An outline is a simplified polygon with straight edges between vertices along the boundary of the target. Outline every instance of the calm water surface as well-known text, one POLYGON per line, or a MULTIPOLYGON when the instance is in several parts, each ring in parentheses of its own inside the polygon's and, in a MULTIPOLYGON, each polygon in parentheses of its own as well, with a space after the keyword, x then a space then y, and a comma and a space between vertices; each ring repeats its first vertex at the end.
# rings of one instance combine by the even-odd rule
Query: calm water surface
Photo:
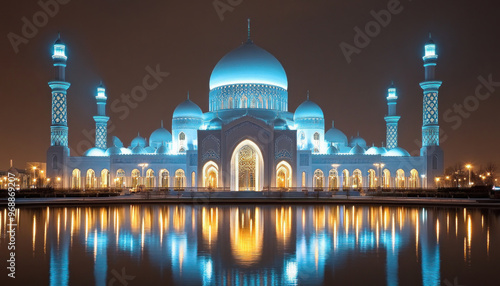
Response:
MULTIPOLYGON (((133 206, 24 208, 18 211, 18 227, 16 235, 16 280, 8 279, 6 269, 2 267, 0 285, 264 285, 500 285, 500 210, 453 208, 420 208, 342 205, 292 206, 225 206, 131 205, 133 206)), ((7 258, 6 210, 0 210, 0 257, 7 258)))

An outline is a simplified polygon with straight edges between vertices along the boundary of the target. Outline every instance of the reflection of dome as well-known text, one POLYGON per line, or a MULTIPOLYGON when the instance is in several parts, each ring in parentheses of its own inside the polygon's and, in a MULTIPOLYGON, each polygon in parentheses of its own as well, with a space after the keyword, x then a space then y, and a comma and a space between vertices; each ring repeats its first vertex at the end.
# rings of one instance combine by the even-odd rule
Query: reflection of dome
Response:
POLYGON ((172 141, 172 136, 170 132, 164 128, 162 123, 162 127, 154 131, 150 136, 149 141, 149 145, 155 148, 159 148, 162 144, 163 142, 167 143, 172 141))
POLYGON ((132 149, 133 148, 139 145, 140 147, 144 148, 146 145, 146 139, 142 137, 138 134, 138 136, 132 140, 131 145, 132 149))
POLYGON ((344 144, 342 145, 347 146, 348 141, 347 137, 343 132, 338 129, 334 127, 334 123, 332 121, 332 128, 328 130, 325 134, 325 141, 333 143, 344 144))
POLYGON ((183 102, 176 107, 173 113, 173 118, 192 118, 201 119, 203 115, 203 113, 199 106, 193 102, 188 98, 183 102))
POLYGON ((210 80, 210 90, 222 86, 238 84, 262 84, 281 87, 286 90, 288 87, 288 83, 286 73, 281 64, 273 55, 249 41, 247 42, 224 56, 216 65, 212 72, 210 80))
POLYGON ((405 157, 409 157, 410 155, 407 151, 400 147, 396 147, 394 148, 389 150, 382 156, 392 156, 405 157))
POLYGON ((314 118, 323 119, 324 115, 322 110, 317 104, 312 101, 308 99, 298 106, 294 114, 294 120, 306 119, 310 119, 314 118))
POLYGON ((349 146, 352 147, 356 146, 354 145, 359 145, 360 147, 365 148, 367 147, 366 141, 358 135, 357 137, 351 138, 349 146))
POLYGON ((84 153, 84 156, 93 157, 106 156, 106 152, 103 150, 99 148, 94 147, 92 148, 91 148, 84 153))
POLYGON ((349 154, 354 155, 360 155, 365 153, 363 152, 365 152, 363 148, 357 144, 349 151, 349 154))

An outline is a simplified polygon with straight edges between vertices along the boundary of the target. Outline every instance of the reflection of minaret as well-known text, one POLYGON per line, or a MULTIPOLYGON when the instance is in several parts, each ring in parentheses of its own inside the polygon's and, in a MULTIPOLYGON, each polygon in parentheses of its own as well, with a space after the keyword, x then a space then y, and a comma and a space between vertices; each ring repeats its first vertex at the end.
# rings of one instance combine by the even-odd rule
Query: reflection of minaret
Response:
POLYGON ((95 285, 100 286, 106 286, 107 268, 107 242, 106 235, 103 233, 98 234, 97 229, 95 231, 93 244, 94 248, 94 273, 95 285))
POLYGON ((61 233, 62 237, 61 242, 58 246, 56 241, 52 240, 50 247, 50 285, 68 285, 69 281, 69 258, 70 236, 64 230, 61 233))
POLYGON ((394 215, 392 219, 391 245, 387 244, 386 247, 387 254, 386 261, 386 285, 390 286, 394 285, 394 286, 398 285, 398 262, 399 244, 396 240, 395 223, 394 215))
POLYGON ((388 149, 392 149, 398 146, 398 122, 401 117, 396 115, 396 105, 398 97, 397 96, 396 89, 392 83, 388 90, 387 102, 388 106, 388 115, 384 118, 386 122, 386 144, 388 149))
POLYGON ((440 254, 439 245, 436 244, 436 239, 434 235, 432 235, 433 231, 433 224, 429 224, 428 221, 433 221, 432 216, 427 220, 427 212, 424 210, 421 211, 425 213, 421 226, 421 230, 419 239, 421 242, 421 253, 422 283, 423 286, 429 286, 440 285, 440 254))

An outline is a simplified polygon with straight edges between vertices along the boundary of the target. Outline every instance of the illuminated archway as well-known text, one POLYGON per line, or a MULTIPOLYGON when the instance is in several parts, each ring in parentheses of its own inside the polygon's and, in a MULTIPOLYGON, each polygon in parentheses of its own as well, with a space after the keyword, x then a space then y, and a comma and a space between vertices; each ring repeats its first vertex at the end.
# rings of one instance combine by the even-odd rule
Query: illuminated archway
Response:
POLYGON ((148 169, 146 173, 146 187, 151 188, 155 187, 155 174, 154 170, 150 169, 148 169))
POLYGON ((323 188, 324 184, 323 185, 324 179, 324 175, 322 170, 318 169, 314 171, 313 186, 315 188, 323 188))
POLYGON ((335 169, 331 169, 329 173, 329 190, 335 190, 339 188, 339 180, 338 171, 335 169))
POLYGON ((371 169, 369 170, 368 171, 368 176, 369 188, 373 188, 372 189, 377 187, 377 181, 376 174, 375 170, 371 169))
POLYGON ((396 184, 397 188, 405 188, 406 182, 405 174, 404 170, 400 169, 398 169, 396 173, 396 184))
POLYGON ((169 187, 169 171, 166 169, 161 169, 159 175, 159 186, 165 188, 169 187))
POLYGON ((88 189, 92 189, 96 187, 96 182, 95 171, 92 169, 88 169, 86 173, 86 188, 88 189))
POLYGON ((75 169, 72 171, 72 175, 71 188, 74 189, 80 189, 81 187, 81 172, 79 169, 75 169))
POLYGON ((177 169, 175 173, 174 187, 177 189, 180 189, 185 188, 186 184, 186 179, 184 170, 180 169, 177 169))
POLYGON ((416 169, 412 169, 410 172, 409 185, 409 187, 414 188, 418 188, 420 184, 420 180, 418 171, 416 169))
POLYGON ((208 188, 217 188, 218 186, 218 171, 219 169, 217 164, 213 161, 208 161, 203 167, 203 187, 208 188))
POLYGON ((342 181, 343 187, 348 187, 350 186, 349 181, 350 177, 349 172, 347 169, 344 169, 343 172, 343 183, 342 181))
POLYGON ((101 188, 108 188, 109 186, 110 174, 108 170, 107 169, 103 169, 101 172, 101 188))
POLYGON ((231 159, 231 190, 236 191, 242 191, 246 190, 255 191, 261 191, 264 184, 264 163, 262 154, 260 148, 252 141, 247 139, 238 144, 234 150, 231 159))
POLYGON ((276 187, 281 188, 287 188, 292 186, 292 169, 291 165, 287 162, 286 161, 282 161, 277 165, 276 172, 276 187))
POLYGON ((388 169, 384 169, 383 172, 383 187, 386 188, 390 188, 391 186, 390 179, 391 181, 391 174, 389 170, 388 169))
POLYGON ((363 187, 362 182, 362 173, 359 169, 355 169, 353 173, 353 180, 352 187, 355 188, 361 188, 363 187))
POLYGON ((123 169, 119 169, 116 174, 115 185, 117 187, 125 187, 125 183, 124 181, 125 175, 125 171, 123 169))
POLYGON ((136 188, 137 187, 139 183, 139 179, 141 175, 139 170, 138 169, 134 169, 131 173, 132 181, 132 188, 136 188))

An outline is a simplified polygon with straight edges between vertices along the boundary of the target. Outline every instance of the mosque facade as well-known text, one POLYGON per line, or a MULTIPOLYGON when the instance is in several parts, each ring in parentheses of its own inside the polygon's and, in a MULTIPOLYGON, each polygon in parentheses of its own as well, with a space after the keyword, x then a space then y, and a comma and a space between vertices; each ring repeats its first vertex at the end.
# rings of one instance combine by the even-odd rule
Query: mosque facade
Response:
POLYGON ((47 152, 47 175, 59 188, 88 189, 115 187, 119 188, 200 189, 211 189, 233 191, 259 191, 271 189, 288 189, 293 190, 312 189, 335 190, 391 188, 423 188, 435 186, 435 178, 443 174, 443 150, 439 147, 438 92, 441 82, 434 79, 437 60, 436 45, 431 39, 425 44, 423 60, 426 79, 420 83, 423 93, 422 147, 419 156, 412 156, 398 145, 398 124, 400 116, 396 109, 398 96, 397 89, 392 85, 387 89, 386 146, 369 146, 359 135, 350 139, 332 123, 332 127, 326 130, 323 109, 308 98, 293 112, 288 110, 288 80, 283 66, 274 56, 254 43, 248 34, 247 41, 223 57, 216 65, 211 74, 208 98, 210 109, 206 113, 188 97, 176 107, 173 113, 171 132, 162 126, 145 138, 139 135, 128 144, 124 144, 117 136, 108 137, 106 108, 107 96, 105 87, 101 84, 96 92, 97 113, 94 117, 96 131, 95 146, 80 156, 71 156, 68 146, 67 103, 69 84, 64 76, 67 63, 66 46, 59 37, 54 44, 52 57, 55 70, 55 79, 49 83, 52 93, 51 145, 47 152))

